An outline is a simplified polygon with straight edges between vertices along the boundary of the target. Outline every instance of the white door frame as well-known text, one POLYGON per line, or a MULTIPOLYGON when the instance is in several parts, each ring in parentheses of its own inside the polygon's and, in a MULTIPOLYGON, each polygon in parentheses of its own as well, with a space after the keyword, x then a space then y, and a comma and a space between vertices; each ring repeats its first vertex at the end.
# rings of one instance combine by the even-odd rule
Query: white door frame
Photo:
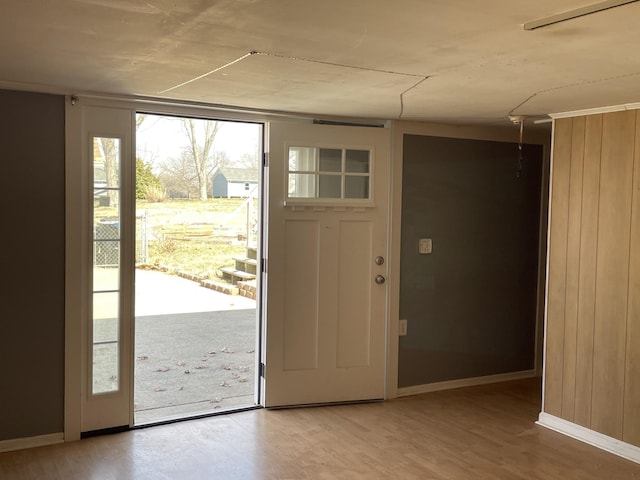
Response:
MULTIPOLYGON (((90 248, 91 237, 80 233, 89 214, 87 202, 92 186, 89 167, 83 159, 82 135, 83 125, 82 116, 72 109, 79 105, 124 109, 130 111, 133 116, 138 110, 151 114, 191 117, 264 124, 263 134, 270 116, 254 114, 238 109, 225 110, 215 107, 177 102, 170 102, 151 99, 128 98, 104 96, 81 95, 66 98, 65 142, 66 146, 65 167, 65 236, 65 368, 64 439, 68 441, 81 439, 81 415, 84 348, 85 340, 82 329, 89 312, 89 297, 86 293, 87 277, 90 267, 87 263, 87 259, 78 253, 90 248)), ((132 154, 135 159, 135 121, 132 125, 132 154)), ((133 402, 130 401, 129 425, 133 427, 133 402)), ((259 380, 256 372, 255 397, 258 398, 259 380)), ((256 351, 262 339, 257 337, 256 351)), ((261 250, 262 237, 257 248, 261 250)), ((131 394, 133 385, 133 376, 131 376, 131 394)), ((129 353, 132 357, 134 353, 132 347, 129 353)), ((264 230, 267 220, 263 218, 264 230)), ((132 340, 134 332, 130 331, 132 340)))
MULTIPOLYGON (((87 238, 78 234, 81 218, 86 218, 88 206, 81 200, 87 197, 90 188, 88 166, 82 163, 82 152, 78 136, 82 130, 81 118, 68 113, 79 100, 97 106, 110 106, 167 115, 184 115, 225 120, 261 123, 265 125, 264 134, 267 134, 267 122, 273 119, 297 122, 311 122, 310 118, 290 116, 266 112, 256 112, 235 108, 223 109, 217 106, 184 102, 176 102, 150 98, 99 96, 84 95, 80 98, 67 96, 65 100, 66 110, 65 141, 66 145, 65 168, 65 197, 66 201, 65 230, 66 235, 65 260, 65 368, 64 409, 64 441, 79 440, 81 433, 81 370, 83 340, 81 330, 83 316, 88 310, 88 297, 79 294, 81 286, 87 282, 85 260, 76 253, 86 247, 87 238)), ((392 145, 392 175, 389 179, 390 190, 389 265, 387 283, 391 300, 388 304, 386 332, 386 398, 394 398, 397 394, 398 345, 397 326, 397 296, 399 289, 397 260, 399 256, 396 231, 400 216, 397 199, 400 194, 399 182, 394 180, 401 176, 401 156, 397 158, 398 148, 392 145)), ((268 220, 265 212, 263 219, 265 233, 268 220)), ((268 192, 264 192, 261 197, 265 198, 268 192)), ((263 186, 267 188, 265 176, 263 186)))
MULTIPOLYGON (((108 419, 115 411, 109 406, 117 403, 125 408, 131 405, 130 396, 132 385, 132 335, 128 334, 133 329, 132 276, 132 266, 133 250, 133 218, 131 205, 127 204, 127 198, 132 198, 135 182, 133 177, 135 152, 134 112, 127 109, 96 105, 76 99, 66 99, 66 214, 66 245, 65 306, 66 310, 65 341, 65 440, 78 438, 83 427, 82 422, 90 409, 100 414, 94 417, 108 419), (121 139, 120 155, 123 167, 120 172, 120 186, 122 194, 120 225, 121 225, 120 273, 119 290, 124 293, 120 302, 119 315, 121 332, 119 344, 119 387, 117 391, 100 395, 89 395, 92 363, 89 359, 91 352, 89 347, 92 285, 92 246, 90 201, 93 197, 92 169, 87 160, 93 151, 92 136, 116 137, 121 139), (100 114, 96 115, 95 107, 102 107, 110 118, 106 123, 100 114)), ((131 412, 120 411, 118 423, 131 423, 131 412)), ((95 424, 99 430, 102 419, 95 424)))

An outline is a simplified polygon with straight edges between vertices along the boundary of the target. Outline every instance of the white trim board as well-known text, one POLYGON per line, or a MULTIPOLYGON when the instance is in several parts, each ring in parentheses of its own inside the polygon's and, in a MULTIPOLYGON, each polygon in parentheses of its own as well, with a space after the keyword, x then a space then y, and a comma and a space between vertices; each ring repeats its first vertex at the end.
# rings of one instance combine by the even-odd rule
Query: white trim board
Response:
POLYGON ((640 463, 640 447, 635 446, 589 429, 541 411, 537 424, 544 427, 596 447, 634 462, 640 463))
POLYGON ((536 369, 529 370, 484 376, 446 381, 420 385, 407 387, 398 388, 398 397, 427 393, 465 387, 475 386, 536 377, 536 369))
POLYGON ((576 117, 581 116, 599 114, 640 109, 640 103, 630 103, 628 104, 600 107, 566 112, 550 113, 549 116, 553 119, 576 117))
POLYGON ((64 442, 64 437, 63 433, 56 433, 31 437, 13 439, 0 441, 0 453, 24 449, 44 446, 62 443, 64 442))

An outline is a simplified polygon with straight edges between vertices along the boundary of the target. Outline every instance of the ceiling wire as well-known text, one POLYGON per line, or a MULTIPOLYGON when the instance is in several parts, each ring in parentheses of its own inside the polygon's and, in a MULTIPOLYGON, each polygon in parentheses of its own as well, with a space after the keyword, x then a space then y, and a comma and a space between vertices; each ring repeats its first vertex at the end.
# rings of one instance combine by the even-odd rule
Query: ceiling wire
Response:
POLYGON ((518 162, 516 176, 518 178, 520 178, 523 168, 523 140, 524 120, 524 116, 520 121, 519 143, 518 144, 518 162))
POLYGON ((509 118, 515 125, 519 125, 518 157, 517 160, 516 178, 520 179, 523 169, 524 160, 523 147, 523 142, 524 124, 527 117, 519 115, 510 115, 509 118))

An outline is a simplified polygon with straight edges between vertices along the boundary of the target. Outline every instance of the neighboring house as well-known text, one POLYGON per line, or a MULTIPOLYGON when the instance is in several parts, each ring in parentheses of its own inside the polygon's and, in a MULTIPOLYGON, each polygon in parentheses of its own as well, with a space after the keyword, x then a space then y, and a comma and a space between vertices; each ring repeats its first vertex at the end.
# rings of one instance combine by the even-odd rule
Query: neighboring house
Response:
POLYGON ((229 168, 217 168, 213 175, 212 182, 212 196, 215 198, 244 198, 248 197, 258 184, 259 178, 259 171, 255 169, 229 168))

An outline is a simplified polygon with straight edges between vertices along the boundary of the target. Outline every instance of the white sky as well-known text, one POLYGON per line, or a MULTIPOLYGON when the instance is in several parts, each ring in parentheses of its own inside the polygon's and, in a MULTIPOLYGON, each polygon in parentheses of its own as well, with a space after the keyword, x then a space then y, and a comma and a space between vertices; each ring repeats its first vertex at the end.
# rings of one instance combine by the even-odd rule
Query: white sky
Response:
MULTIPOLYGON (((152 163, 155 171, 165 159, 179 156, 182 150, 188 143, 179 118, 164 116, 148 115, 136 132, 137 154, 143 161, 152 163)), ((214 151, 225 151, 231 160, 240 160, 245 153, 259 155, 259 148, 261 140, 261 124, 256 124, 233 122, 223 122, 214 141, 214 151)), ((204 131, 203 125, 198 131, 204 131)))

